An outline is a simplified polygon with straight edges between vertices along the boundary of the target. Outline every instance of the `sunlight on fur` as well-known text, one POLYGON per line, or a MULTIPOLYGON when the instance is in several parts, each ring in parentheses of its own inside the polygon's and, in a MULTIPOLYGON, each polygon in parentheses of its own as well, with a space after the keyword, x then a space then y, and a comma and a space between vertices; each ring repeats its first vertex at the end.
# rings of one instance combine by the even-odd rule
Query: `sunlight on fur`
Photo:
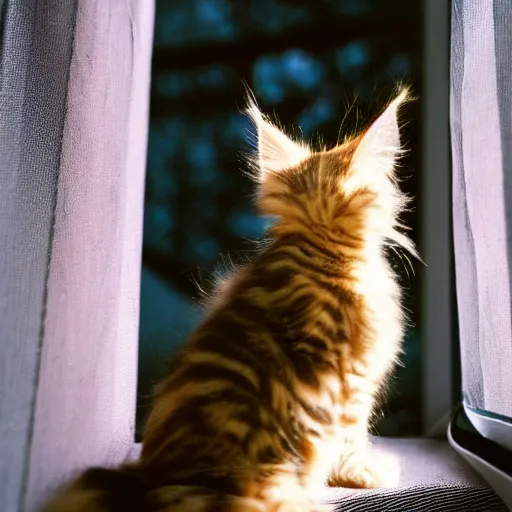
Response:
POLYGON ((400 190, 394 173, 401 153, 398 114, 409 93, 403 88, 373 124, 365 131, 328 150, 316 151, 306 143, 290 138, 258 108, 255 100, 250 94, 246 111, 254 123, 259 149, 248 165, 257 190, 255 204, 260 214, 275 219, 252 257, 220 280, 206 303, 203 321, 173 359, 168 377, 158 387, 147 423, 140 460, 113 470, 90 469, 58 494, 44 511, 83 511, 250 512, 319 512, 333 508, 319 502, 327 487, 368 488, 397 485, 400 467, 392 454, 372 453, 368 432, 375 405, 400 354, 405 321, 397 279, 385 256, 385 248, 418 257, 412 241, 406 236, 399 217, 410 201, 400 190))

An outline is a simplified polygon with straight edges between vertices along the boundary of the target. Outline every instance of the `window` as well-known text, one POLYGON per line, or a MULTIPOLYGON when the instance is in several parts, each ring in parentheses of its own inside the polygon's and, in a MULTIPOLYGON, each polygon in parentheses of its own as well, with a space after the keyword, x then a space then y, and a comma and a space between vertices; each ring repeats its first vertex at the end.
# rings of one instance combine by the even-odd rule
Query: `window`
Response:
MULTIPOLYGON (((247 240, 262 235, 263 221, 255 216, 251 202, 253 184, 241 173, 240 153, 250 150, 245 136, 249 123, 239 112, 244 102, 244 81, 253 89, 264 112, 275 112, 285 126, 298 125, 307 138, 320 134, 327 143, 335 144, 343 121, 343 130, 351 131, 368 123, 389 98, 397 80, 405 79, 421 94, 421 2, 406 0, 308 0, 161 0, 157 2, 145 212, 140 335, 138 429, 144 419, 153 385, 165 374, 167 358, 191 332, 199 318, 197 283, 206 280, 222 256, 236 260, 238 253, 251 247, 247 240), (350 108, 357 94, 356 108, 350 108)), ((382 435, 415 435, 421 432, 421 364, 420 335, 418 331, 421 265, 413 262, 417 275, 413 275, 406 261, 393 258, 403 280, 411 323, 405 341, 404 368, 398 369, 377 430, 382 435)), ((420 103, 409 104, 403 134, 409 152, 403 162, 405 191, 418 198, 421 166, 420 103)), ((413 228, 412 237, 418 239, 419 216, 417 207, 404 219, 413 228)))

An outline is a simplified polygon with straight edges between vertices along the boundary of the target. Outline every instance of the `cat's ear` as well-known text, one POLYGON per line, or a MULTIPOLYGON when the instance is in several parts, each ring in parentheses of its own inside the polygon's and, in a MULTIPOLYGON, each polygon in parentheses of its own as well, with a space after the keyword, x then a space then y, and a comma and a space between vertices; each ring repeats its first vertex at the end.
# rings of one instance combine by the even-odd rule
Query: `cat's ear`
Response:
POLYGON ((256 127, 257 137, 257 154, 256 165, 258 169, 256 178, 260 181, 264 181, 269 175, 295 166, 307 158, 311 153, 310 149, 306 146, 300 143, 294 141, 266 119, 252 99, 249 99, 246 111, 256 127))
POLYGON ((361 185, 370 185, 381 178, 392 175, 397 160, 401 153, 400 136, 398 120, 398 114, 400 107, 410 98, 407 89, 403 89, 380 116, 363 135, 353 156, 351 166, 351 170, 356 182, 360 182, 361 185))

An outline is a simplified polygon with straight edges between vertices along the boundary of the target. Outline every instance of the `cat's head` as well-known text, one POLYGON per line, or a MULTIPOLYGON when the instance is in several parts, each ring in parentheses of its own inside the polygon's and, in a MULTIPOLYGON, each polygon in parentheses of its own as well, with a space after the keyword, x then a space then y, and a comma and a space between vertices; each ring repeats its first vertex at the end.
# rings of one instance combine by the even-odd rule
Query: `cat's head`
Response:
POLYGON ((276 218, 274 234, 304 230, 312 231, 321 238, 340 241, 341 246, 373 241, 398 244, 414 253, 413 244, 399 230, 399 215, 408 201, 398 187, 395 177, 395 167, 402 152, 401 148, 398 118, 399 109, 409 98, 407 89, 403 89, 368 129, 329 150, 315 151, 304 142, 293 140, 261 113, 254 101, 250 100, 247 112, 257 128, 258 150, 252 162, 253 175, 258 184, 257 204, 260 212, 276 218))

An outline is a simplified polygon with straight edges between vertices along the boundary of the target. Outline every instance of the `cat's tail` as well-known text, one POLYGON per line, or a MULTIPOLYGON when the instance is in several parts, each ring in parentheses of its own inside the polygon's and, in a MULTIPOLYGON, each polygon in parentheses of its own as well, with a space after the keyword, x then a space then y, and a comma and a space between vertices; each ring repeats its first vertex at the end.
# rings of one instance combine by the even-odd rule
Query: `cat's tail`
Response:
POLYGON ((70 484, 60 489, 44 506, 41 512, 217 512, 229 510, 229 512, 271 512, 266 506, 258 500, 226 495, 203 488, 192 486, 185 486, 173 485, 153 487, 139 477, 136 470, 95 468, 91 468, 86 471, 70 484))
POLYGON ((331 512, 332 506, 319 505, 305 500, 294 501, 294 497, 290 496, 276 502, 226 494, 203 487, 179 485, 154 485, 145 480, 141 472, 135 467, 122 467, 117 469, 95 468, 88 469, 70 484, 64 487, 43 507, 41 512, 218 512, 222 511, 237 512, 331 512))
POLYGON ((232 512, 270 512, 265 505, 258 500, 226 495, 200 487, 192 486, 170 485, 158 486, 146 481, 136 466, 112 469, 102 468, 90 468, 69 484, 62 487, 43 507, 41 512, 211 512, 225 510, 232 512))
POLYGON ((72 482, 62 487, 43 507, 40 512, 142 512, 146 510, 145 503, 147 495, 152 487, 144 480, 136 469, 131 467, 124 467, 113 469, 101 468, 89 468, 72 482))

